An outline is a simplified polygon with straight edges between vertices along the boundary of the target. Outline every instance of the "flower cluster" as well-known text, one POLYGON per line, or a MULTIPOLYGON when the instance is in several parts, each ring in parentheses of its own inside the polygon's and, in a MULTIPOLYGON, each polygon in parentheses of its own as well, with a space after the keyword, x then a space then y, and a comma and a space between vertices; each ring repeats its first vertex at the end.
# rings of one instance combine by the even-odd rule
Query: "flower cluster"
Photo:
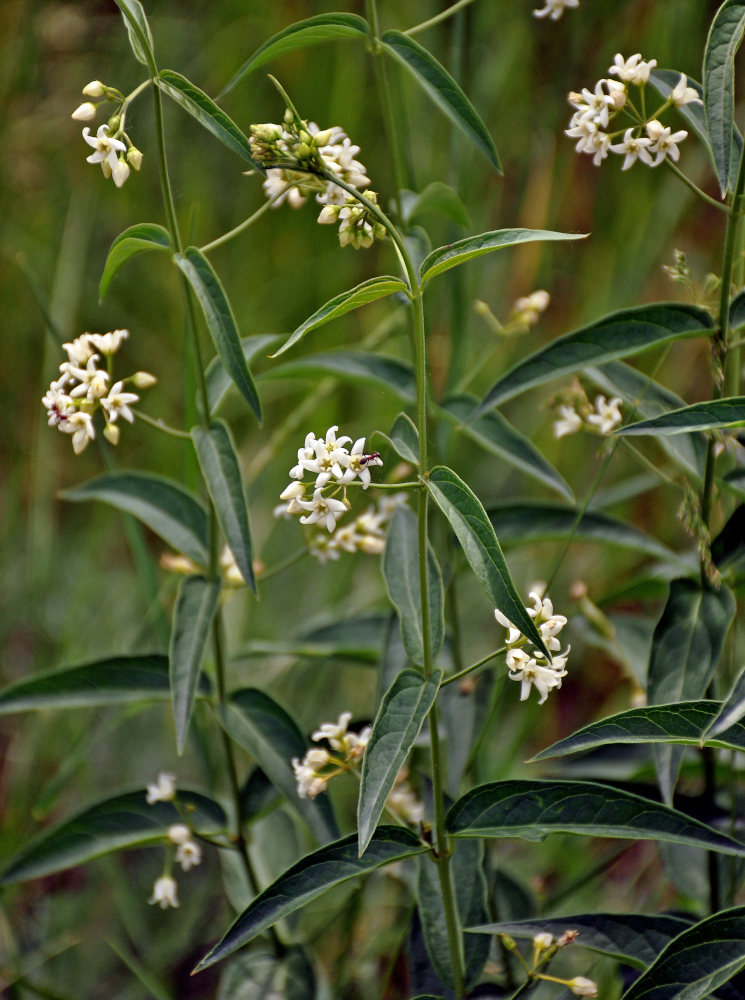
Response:
MULTIPOLYGON (((302 760, 298 757, 291 759, 300 798, 314 799, 326 790, 330 779, 340 774, 358 770, 371 734, 371 726, 366 726, 358 733, 347 731, 352 717, 352 712, 343 712, 336 723, 324 723, 311 737, 314 742, 326 741, 331 749, 315 747, 308 750, 302 760)), ((406 770, 402 769, 397 777, 395 785, 386 803, 386 807, 404 821, 414 825, 420 822, 424 815, 424 809, 408 783, 406 770)))
POLYGON ((543 8, 533 10, 533 16, 539 19, 547 17, 555 21, 560 19, 565 9, 576 8, 579 6, 579 0, 545 0, 543 8))
POLYGON ((556 439, 573 434, 583 428, 602 435, 608 434, 622 423, 623 418, 621 411, 622 401, 620 397, 613 397, 608 400, 604 395, 599 394, 595 397, 594 404, 590 404, 582 389, 578 387, 572 390, 572 394, 558 405, 558 418, 554 421, 553 432, 556 439))
MULTIPOLYGON (((696 90, 688 85, 687 78, 683 73, 667 99, 651 114, 645 114, 636 107, 631 99, 629 85, 643 89, 657 60, 644 61, 638 52, 626 60, 619 52, 608 72, 619 79, 600 79, 592 91, 585 88, 579 93, 569 93, 569 103, 575 110, 565 135, 577 140, 575 150, 592 156, 596 166, 611 153, 624 156, 623 170, 629 169, 637 159, 654 168, 668 158, 674 161, 679 160, 678 144, 686 138, 688 133, 684 130, 674 132, 659 121, 659 116, 671 106, 679 107, 701 100, 696 90), (623 110, 633 123, 629 127, 609 130, 610 122, 623 110)), ((642 94, 641 109, 645 108, 644 94, 642 94)))
MULTIPOLYGON (((165 871, 154 883, 152 894, 148 902, 152 905, 158 905, 163 909, 178 907, 177 883, 170 873, 173 849, 175 847, 175 860, 185 872, 200 864, 202 857, 201 847, 193 837, 193 833, 189 826, 183 823, 169 825, 167 832, 167 841, 169 849, 166 859, 165 871)), ((146 795, 146 802, 151 805, 163 801, 173 801, 176 797, 176 779, 172 773, 161 772, 156 782, 147 786, 146 795)))
MULTIPOLYGON (((274 208, 285 201, 293 208, 301 207, 310 195, 323 207, 317 221, 323 224, 339 222, 339 238, 341 246, 369 247, 375 239, 384 239, 386 230, 369 209, 327 175, 331 174, 356 190, 364 190, 371 184, 365 167, 356 157, 360 150, 338 126, 321 131, 315 123, 299 120, 288 108, 282 125, 269 123, 251 125, 249 141, 254 159, 267 168, 263 188, 274 208)), ((377 206, 377 194, 370 190, 364 197, 377 206)))
POLYGON ((380 497, 375 505, 370 506, 352 521, 339 527, 331 534, 323 530, 316 530, 308 537, 307 542, 310 553, 322 563, 330 560, 335 561, 339 559, 342 552, 354 553, 361 552, 370 555, 380 555, 384 551, 386 528, 396 508, 407 503, 407 496, 405 492, 398 492, 391 495, 380 497))
POLYGON ((555 939, 550 932, 537 933, 533 938, 533 951, 530 969, 520 954, 513 938, 503 932, 498 935, 503 946, 519 956, 522 964, 533 980, 542 980, 566 986, 574 995, 594 998, 598 997, 598 987, 595 982, 585 977, 580 976, 567 980, 547 974, 543 971, 561 949, 573 943, 578 937, 578 930, 568 930, 555 939))
POLYGON ((557 637, 567 623, 566 617, 554 613, 552 602, 536 589, 528 594, 534 605, 525 609, 536 625, 545 646, 553 656, 550 663, 541 651, 525 648, 529 640, 496 608, 494 613, 497 622, 509 631, 505 643, 507 648, 506 661, 510 679, 521 682, 521 701, 527 700, 531 686, 535 686, 540 695, 539 705, 544 703, 550 690, 561 687, 562 678, 566 675, 565 665, 571 646, 559 654, 561 645, 557 637))
POLYGON ((92 121, 96 116, 100 103, 107 102, 114 102, 116 107, 108 122, 100 125, 95 136, 91 136, 89 127, 83 128, 83 137, 86 143, 94 149, 93 153, 86 158, 89 163, 100 164, 105 178, 112 178, 117 187, 122 187, 129 176, 131 167, 139 172, 143 154, 133 144, 124 129, 127 104, 127 99, 117 90, 96 80, 88 84, 83 89, 84 96, 92 98, 103 98, 97 105, 88 100, 77 107, 71 117, 77 121, 92 121))
POLYGON ((99 410, 103 413, 105 424, 103 434, 110 443, 115 445, 119 442, 120 431, 117 421, 121 418, 131 423, 135 417, 129 405, 139 400, 139 395, 125 390, 125 384, 130 383, 136 388, 146 388, 156 383, 155 377, 145 372, 140 372, 111 384, 112 358, 129 334, 123 329, 104 334, 86 333, 63 345, 68 355, 68 361, 59 366, 61 377, 51 383, 41 402, 47 410, 48 424, 71 436, 75 454, 81 453, 95 436, 94 413, 99 410), (102 354, 106 359, 107 366, 104 370, 97 366, 102 354))
POLYGON ((509 316, 505 323, 500 322, 492 312, 487 303, 481 300, 475 300, 474 309, 487 323, 493 332, 500 337, 524 333, 538 322, 543 312, 547 309, 550 302, 550 294, 545 290, 539 289, 526 296, 520 297, 513 303, 509 316))

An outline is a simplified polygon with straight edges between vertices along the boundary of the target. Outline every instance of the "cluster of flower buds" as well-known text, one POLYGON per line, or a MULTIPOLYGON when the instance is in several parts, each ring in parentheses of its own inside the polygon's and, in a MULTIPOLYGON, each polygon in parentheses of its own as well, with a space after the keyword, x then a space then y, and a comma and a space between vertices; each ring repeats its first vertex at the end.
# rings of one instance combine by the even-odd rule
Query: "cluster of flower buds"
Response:
POLYGON ((605 395, 598 394, 592 405, 579 384, 575 383, 568 392, 564 394, 557 406, 558 416, 553 425, 553 435, 557 439, 570 435, 582 429, 589 430, 596 434, 607 435, 622 423, 623 418, 621 411, 622 401, 620 397, 612 397, 608 400, 605 395))
MULTIPOLYGON (((328 743, 330 750, 320 747, 314 747, 308 750, 302 759, 295 757, 292 761, 299 797, 314 799, 320 794, 326 791, 329 780, 341 774, 358 770, 371 734, 371 727, 366 726, 358 733, 347 731, 352 717, 352 712, 343 712, 336 723, 324 723, 311 737, 314 742, 324 741, 328 743)), ((395 785, 386 803, 388 809, 406 822, 416 825, 424 817, 424 808, 407 782, 407 771, 403 768, 397 777, 395 785)))
POLYGON ((72 114, 72 118, 77 121, 91 121, 96 117, 100 103, 113 102, 116 108, 106 123, 100 125, 95 136, 91 136, 89 127, 83 128, 83 137, 86 143, 94 149, 93 153, 86 158, 88 163, 100 164, 105 178, 112 178, 117 187, 122 187, 130 173, 130 166, 139 172, 143 154, 134 145, 124 130, 127 104, 127 100, 120 91, 95 80, 86 85, 83 89, 84 96, 95 99, 102 99, 96 104, 89 100, 79 105, 72 114))
MULTIPOLYGON (((193 831, 184 822, 169 825, 167 832, 167 842, 169 849, 166 858, 165 872, 155 881, 149 903, 153 905, 159 905, 162 909, 178 907, 177 883, 170 873, 171 863, 175 859, 185 873, 201 863, 202 857, 201 847, 193 837, 193 831), (172 853, 175 846, 175 857, 172 853)), ((175 775, 161 771, 156 782, 147 786, 146 795, 146 802, 151 805, 163 801, 172 801, 176 799, 177 793, 175 775)))
POLYGON ((124 389, 127 382, 140 389, 155 385, 156 378, 147 372, 140 372, 111 384, 112 358, 128 335, 128 330, 121 329, 104 334, 86 333, 63 345, 69 360, 60 366, 61 377, 51 383, 41 403, 47 408, 48 424, 71 436, 75 454, 80 454, 95 436, 94 413, 99 410, 103 413, 105 424, 103 434, 110 443, 117 445, 120 431, 117 421, 121 418, 131 423, 135 419, 129 405, 139 400, 139 396, 124 389), (107 366, 104 370, 97 366, 102 354, 106 359, 107 366))
POLYGON ((533 16, 539 19, 550 17, 551 20, 556 21, 561 18, 565 9, 576 8, 579 6, 579 0, 545 0, 543 8, 533 10, 533 16))
POLYGON ((481 300, 475 300, 474 309, 487 323, 493 332, 499 336, 506 336, 523 333, 536 324, 550 303, 550 294, 545 290, 539 289, 526 296, 518 298, 513 304, 508 319, 503 323, 498 320, 491 310, 487 303, 481 300))
POLYGON ((557 637, 567 623, 567 618, 554 613, 552 602, 541 595, 540 588, 530 592, 529 597, 533 602, 533 607, 527 606, 526 611, 533 620, 547 650, 553 655, 550 663, 543 653, 535 649, 525 649, 529 640, 496 608, 494 613, 497 622, 509 631, 505 643, 507 648, 506 661, 510 679, 521 682, 521 701, 527 700, 532 686, 535 686, 540 695, 539 705, 544 703, 550 690, 561 687, 562 678, 566 675, 566 662, 571 646, 559 654, 561 645, 557 637))
MULTIPOLYGON (((619 79, 600 79, 592 92, 586 88, 580 93, 569 93, 569 104, 576 109, 564 134, 576 140, 576 150, 593 156, 593 161, 596 166, 611 153, 624 156, 623 170, 629 169, 637 159, 654 168, 668 158, 676 162, 679 158, 678 144, 687 137, 687 131, 681 130, 674 133, 659 121, 659 117, 671 106, 679 107, 701 100, 696 90, 688 85, 687 77, 683 73, 666 100, 651 114, 645 114, 635 106, 630 96, 629 84, 643 89, 657 60, 644 61, 638 52, 627 59, 617 53, 608 72, 619 79), (609 130, 610 122, 622 111, 634 122, 630 127, 609 130)), ((645 108, 644 93, 640 107, 645 108)))
MULTIPOLYGON (((339 222, 339 238, 341 246, 369 247, 375 239, 384 239, 386 231, 365 206, 327 176, 329 173, 360 192, 371 184, 365 167, 356 157, 360 150, 338 125, 321 131, 315 123, 297 119, 289 108, 281 125, 269 123, 251 125, 249 141, 254 159, 267 168, 263 185, 265 193, 275 208, 285 201, 293 208, 301 207, 310 195, 323 207, 317 221, 324 224, 339 222)), ((371 190, 364 196, 377 206, 377 194, 371 190)))

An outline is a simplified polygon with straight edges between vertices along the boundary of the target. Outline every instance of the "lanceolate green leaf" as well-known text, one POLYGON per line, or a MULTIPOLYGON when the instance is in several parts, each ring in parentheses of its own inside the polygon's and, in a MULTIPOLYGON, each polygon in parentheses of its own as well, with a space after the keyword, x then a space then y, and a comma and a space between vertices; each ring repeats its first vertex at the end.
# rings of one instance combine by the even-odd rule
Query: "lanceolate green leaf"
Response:
POLYGON ((745 907, 737 907, 713 915, 685 930, 665 947, 654 963, 642 974, 623 995, 622 1000, 698 1000, 707 997, 745 967, 745 907))
POLYGON ((381 438, 402 458, 416 467, 419 465, 419 438, 418 431, 414 423, 405 413, 401 412, 397 416, 391 429, 390 435, 386 435, 381 432, 375 432, 372 439, 381 438))
POLYGON ((195 699, 202 658, 218 605, 220 586, 217 581, 209 581, 199 575, 184 578, 180 585, 174 609, 169 655, 172 700, 176 729, 178 754, 182 753, 195 699))
POLYGON ((528 242, 542 241, 573 240, 585 238, 584 234, 570 234, 540 230, 518 229, 507 229, 489 232, 466 238, 439 248, 431 252, 423 261, 420 268, 421 283, 423 287, 431 278, 467 261, 505 247, 528 242))
POLYGON ((528 389, 564 375, 580 372, 589 365, 599 365, 619 358, 631 356, 648 349, 684 338, 709 335, 712 328, 712 320, 708 313, 699 307, 685 304, 665 303, 636 307, 617 312, 577 331, 564 335, 519 363, 497 381, 487 394, 480 408, 480 413, 528 389))
POLYGON ((569 500, 574 500, 571 488, 528 438, 518 431, 497 411, 485 415, 472 423, 468 421, 478 405, 477 398, 466 394, 447 398, 443 403, 440 412, 457 422, 457 428, 486 450, 496 455, 525 474, 543 483, 569 500))
POLYGON ((252 158, 250 145, 247 137, 225 112, 205 93, 180 74, 171 70, 161 70, 158 76, 158 83, 161 89, 228 148, 253 166, 258 166, 252 158))
POLYGON ((415 377, 413 368, 410 363, 399 358, 358 351, 345 351, 340 350, 305 356, 299 360, 282 364, 262 373, 261 380, 271 380, 291 378, 317 379, 320 373, 357 382, 361 381, 383 386, 404 401, 412 402, 416 399, 415 377))
POLYGON ((630 709, 585 727, 537 754, 534 760, 557 757, 602 746, 611 746, 620 744, 659 743, 698 746, 706 745, 745 751, 745 725, 737 720, 721 730, 714 737, 706 734, 719 715, 722 703, 714 701, 684 701, 678 703, 630 709))
POLYGON ((192 435, 200 466, 222 530, 244 580, 255 594, 256 590, 252 561, 252 550, 247 507, 242 476, 234 443, 228 426, 222 421, 214 420, 207 428, 199 426, 192 429, 192 435))
POLYGON ((408 287, 401 279, 390 276, 383 276, 369 279, 329 300, 298 327, 286 341, 271 357, 277 358, 304 337, 306 333, 368 303, 398 292, 406 293, 408 287))
POLYGON ((147 223, 140 223, 126 229, 115 238, 110 247, 99 286, 99 300, 103 300, 114 277, 125 263, 134 256, 140 253, 153 250, 172 251, 172 245, 169 233, 165 228, 157 224, 147 223))
POLYGON ((657 540, 617 517, 600 512, 586 511, 577 522, 579 512, 575 507, 551 503, 538 503, 527 500, 488 508, 487 514, 503 546, 525 544, 542 541, 559 540, 571 536, 583 541, 595 541, 631 549, 670 562, 680 561, 680 557, 657 540))
POLYGON ((460 197, 451 187, 441 181, 434 181, 429 184, 419 193, 406 190, 401 191, 402 212, 407 225, 415 225, 421 215, 425 215, 429 213, 437 213, 466 228, 470 228, 470 221, 468 213, 460 197))
POLYGON ((227 821, 222 808, 215 802, 197 793, 179 789, 177 795, 180 812, 172 802, 157 802, 151 805, 146 802, 146 793, 143 789, 104 800, 44 833, 16 856, 0 877, 0 884, 8 884, 41 877, 79 865, 111 852, 128 848, 165 844, 169 825, 181 822, 183 813, 188 813, 190 826, 199 834, 213 835, 225 829, 227 821))
POLYGON ((240 745, 249 751, 272 783, 285 797, 292 808, 303 819, 318 842, 324 843, 338 836, 338 831, 329 799, 321 794, 316 800, 300 799, 292 765, 293 758, 302 758, 307 750, 307 742, 294 721, 284 709, 266 693, 251 687, 232 692, 220 712, 221 720, 226 731, 240 745))
MULTIPOLYGON (((207 391, 211 415, 215 413, 233 383, 225 369, 218 354, 207 366, 206 373, 207 391)), ((262 353, 279 338, 277 334, 261 334, 242 338, 240 344, 246 362, 249 366, 253 358, 262 353)))
MULTIPOLYGON (((388 594, 399 616, 402 638, 409 659, 420 667, 424 665, 424 635, 422 621, 422 607, 419 574, 417 516, 406 507, 397 507, 387 531, 386 546, 383 554, 382 569, 388 594)), ((444 636, 444 595, 440 570, 432 548, 428 545, 427 554, 431 657, 434 664, 442 647, 444 636)))
POLYGON ((367 21, 357 15, 348 13, 328 13, 315 16, 291 25, 268 39, 241 67, 222 91, 220 97, 228 92, 242 79, 251 72, 272 59, 299 49, 328 41, 347 38, 366 38, 368 31, 367 21))
POLYGON ((647 839, 691 845, 734 855, 745 856, 745 846, 681 812, 634 794, 594 782, 510 780, 478 786, 457 801, 446 816, 446 827, 453 836, 515 838, 538 842, 551 833, 566 833, 613 838, 647 839))
POLYGON ((358 811, 359 855, 363 855, 369 844, 397 777, 409 753, 436 698, 442 674, 437 670, 427 679, 418 671, 408 669, 401 672, 385 695, 378 711, 363 759, 358 811))
POLYGON ((367 850, 361 859, 358 855, 358 839, 356 833, 307 855, 283 874, 254 900, 239 916, 223 937, 196 967, 198 971, 222 960, 282 918, 299 909, 328 889, 345 881, 373 871, 380 867, 415 855, 427 850, 414 833, 401 827, 383 826, 376 831, 367 850))
POLYGON ((152 34, 142 5, 138 0, 115 0, 122 14, 128 33, 130 44, 135 58, 145 66, 152 67, 154 63, 152 34))
POLYGON ((579 935, 575 944, 610 956, 639 969, 645 969, 655 961, 665 946, 682 932, 691 926, 692 920, 666 914, 589 913, 564 917, 543 917, 538 921, 530 920, 496 923, 467 928, 469 932, 488 934, 506 933, 516 938, 533 938, 537 933, 548 932, 558 937, 568 930, 579 930, 579 935))
POLYGON ((117 472, 102 475, 78 486, 61 492, 62 499, 76 502, 94 500, 102 501, 135 516, 175 549, 202 565, 207 562, 208 528, 206 511, 198 499, 175 481, 148 473, 134 472, 117 472))
POLYGON ((479 500, 466 484, 450 469, 441 466, 433 469, 425 484, 435 502, 450 523, 462 547, 468 561, 492 603, 539 649, 548 655, 534 622, 526 611, 512 580, 497 537, 486 513, 479 500))
POLYGON ((173 259, 186 277, 195 292, 217 351, 225 369, 255 414, 258 421, 261 421, 261 407, 256 389, 245 359, 232 309, 217 275, 206 257, 195 247, 188 247, 183 254, 176 254, 173 259))
POLYGON ((724 429, 745 425, 745 396, 741 396, 701 402, 664 414, 652 419, 641 421, 620 429, 616 433, 626 435, 652 434, 657 435, 672 435, 697 431, 724 429))
POLYGON ((736 679, 729 694, 721 706, 719 711, 706 730, 704 736, 706 740, 712 740, 725 734, 731 729, 735 728, 745 716, 745 668, 743 668, 736 679))
POLYGON ((381 38, 384 50, 407 68, 431 99, 486 158, 500 174, 502 170, 495 145, 487 128, 464 92, 450 74, 430 53, 411 37, 392 30, 384 33, 381 38))
POLYGON ((707 127, 722 196, 732 187, 734 179, 731 166, 734 125, 734 60, 745 30, 745 2, 741 0, 725 0, 714 17, 709 33, 704 54, 703 69, 704 104, 707 127))
MULTIPOLYGON (((0 715, 44 708, 73 708, 122 704, 140 701, 163 701, 170 697, 167 656, 153 654, 112 657, 77 666, 63 668, 17 681, 0 691, 0 715)), ((209 694, 209 684, 203 674, 199 679, 198 691, 202 696, 209 694)))

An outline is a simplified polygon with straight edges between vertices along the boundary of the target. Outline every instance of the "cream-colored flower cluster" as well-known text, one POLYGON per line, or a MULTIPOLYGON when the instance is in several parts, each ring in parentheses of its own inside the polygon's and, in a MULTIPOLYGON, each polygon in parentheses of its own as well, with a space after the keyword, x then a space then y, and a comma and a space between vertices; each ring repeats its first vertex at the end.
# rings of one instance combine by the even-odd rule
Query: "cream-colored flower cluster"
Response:
POLYGON ((558 416, 553 425, 554 438, 558 439, 575 433, 582 429, 601 435, 607 435, 622 423, 623 417, 621 411, 622 399, 616 396, 608 399, 602 394, 598 394, 592 405, 580 386, 577 384, 563 396, 563 400, 557 404, 558 416))
POLYGON ((113 364, 112 358, 128 335, 128 330, 120 329, 105 334, 85 333, 63 346, 69 357, 59 368, 61 377, 51 383, 41 402, 47 410, 48 424, 71 436, 74 453, 79 455, 95 437, 94 415, 98 410, 103 414, 105 423, 103 434, 110 443, 117 445, 120 435, 119 418, 132 423, 135 417, 129 406, 140 399, 138 395, 124 389, 128 383, 140 389, 155 385, 155 377, 145 372, 140 372, 111 384, 113 364), (102 354, 106 360, 106 368, 98 367, 102 354))
MULTIPOLYGON (((178 884, 170 873, 173 860, 180 865, 184 873, 200 864, 202 859, 202 851, 189 826, 184 823, 170 824, 167 830, 167 850, 164 873, 155 881, 149 903, 165 909, 178 907, 178 884)), ((177 796, 176 778, 172 773, 161 772, 155 783, 148 785, 146 792, 146 802, 150 805, 160 802, 173 801, 177 796)))
MULTIPOLYGON (((274 208, 286 201, 293 208, 301 207, 311 195, 323 207, 317 221, 323 224, 339 223, 339 238, 341 246, 369 247, 375 239, 383 239, 386 234, 385 228, 360 201, 328 177, 329 173, 360 192, 371 184, 365 167, 356 157, 360 150, 337 125, 321 131, 315 123, 298 120, 288 108, 282 125, 270 123, 251 125, 249 141, 255 161, 267 167, 263 188, 274 208)), ((364 194, 367 200, 377 205, 377 193, 371 191, 364 194)))
MULTIPOLYGON (((314 742, 326 741, 331 750, 320 747, 310 748, 302 759, 295 757, 292 761, 299 797, 313 799, 327 790, 328 782, 340 774, 358 771, 371 734, 371 726, 366 726, 358 734, 347 729, 352 717, 352 712, 343 712, 335 723, 324 723, 310 736, 314 742)), ((421 821, 424 815, 424 808, 407 781, 407 770, 402 768, 386 804, 387 809, 406 822, 415 825, 421 821)))
POLYGON ((539 588, 528 593, 534 606, 527 606, 526 611, 533 620, 546 647, 552 655, 550 663, 540 650, 526 648, 529 641, 497 608, 494 613, 497 622, 509 631, 505 643, 507 648, 506 661, 510 679, 521 682, 521 701, 527 700, 533 685, 540 694, 539 704, 544 704, 550 690, 561 687, 562 678, 566 675, 566 663, 571 647, 560 653, 561 645, 557 637, 567 623, 566 617, 554 613, 552 602, 543 596, 539 588))
POLYGON ((139 172, 143 154, 134 145, 124 129, 127 105, 127 100, 121 92, 94 79, 82 89, 85 97, 104 99, 97 104, 87 101, 78 106, 71 116, 75 121, 91 121, 96 117, 100 104, 112 101, 115 105, 115 110, 107 122, 100 125, 95 136, 91 136, 89 127, 83 128, 83 137, 86 143, 94 149, 93 153, 86 158, 87 162, 100 165, 105 178, 112 178, 117 187, 122 187, 130 173, 130 166, 139 172))
MULTIPOLYGON (((653 60, 645 61, 638 52, 626 60, 619 52, 608 72, 617 79, 600 79, 592 91, 586 88, 579 92, 571 92, 568 97, 569 103, 575 110, 565 134, 576 141, 575 150, 592 156, 594 164, 598 165, 611 153, 624 156, 622 170, 627 170, 638 160, 653 168, 668 158, 676 162, 680 155, 678 146, 688 135, 686 130, 673 132, 658 119, 667 109, 701 101, 696 90, 688 85, 687 78, 683 73, 667 99, 650 115, 635 106, 631 97, 630 86, 644 88, 657 61, 653 60), (612 130, 609 125, 621 111, 633 122, 629 127, 612 130)), ((644 110, 646 92, 642 92, 640 107, 644 110)))

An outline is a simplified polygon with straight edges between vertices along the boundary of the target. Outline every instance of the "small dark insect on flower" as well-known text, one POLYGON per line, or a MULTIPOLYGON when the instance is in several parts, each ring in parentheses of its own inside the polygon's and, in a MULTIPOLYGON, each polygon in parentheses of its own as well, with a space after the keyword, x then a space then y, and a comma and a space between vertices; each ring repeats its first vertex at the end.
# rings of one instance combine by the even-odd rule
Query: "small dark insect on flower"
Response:
POLYGON ((379 452, 374 452, 369 454, 364 454, 360 459, 360 464, 365 465, 372 461, 380 460, 381 456, 379 452))

